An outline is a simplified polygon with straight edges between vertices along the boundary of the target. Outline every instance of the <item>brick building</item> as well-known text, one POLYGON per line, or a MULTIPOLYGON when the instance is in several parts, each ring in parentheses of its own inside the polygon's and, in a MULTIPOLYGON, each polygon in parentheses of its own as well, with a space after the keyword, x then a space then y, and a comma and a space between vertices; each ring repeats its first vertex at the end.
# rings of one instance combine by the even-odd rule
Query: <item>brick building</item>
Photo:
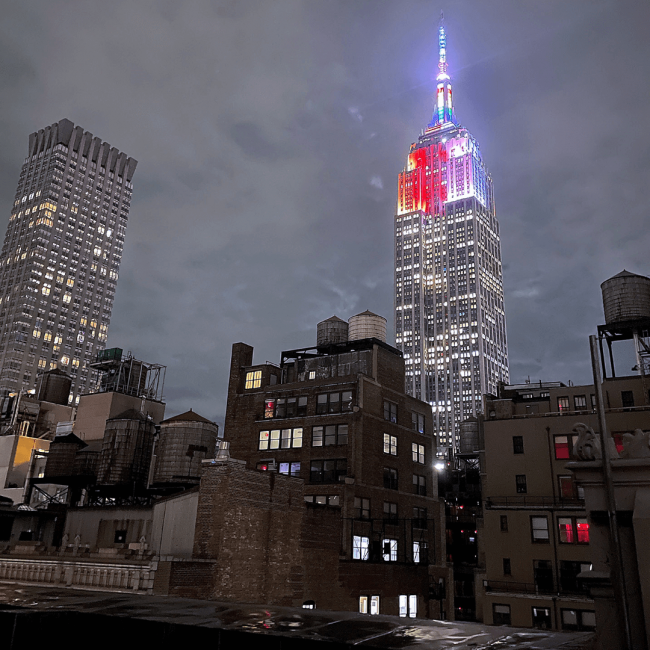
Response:
MULTIPOLYGON (((377 337, 348 340, 347 324, 335 318, 320 323, 317 347, 282 352, 280 364, 253 364, 253 348, 240 342, 233 346, 224 434, 233 458, 245 461, 247 469, 274 472, 298 480, 303 493, 301 539, 304 578, 296 568, 293 579, 305 585, 295 592, 323 607, 362 612, 442 617, 450 610, 444 601, 448 574, 444 562, 444 510, 438 500, 432 465, 436 453, 430 405, 405 394, 403 354, 377 337), (323 332, 323 325, 341 329, 335 336, 323 332), (309 578, 309 573, 319 570, 324 574, 318 580, 309 578)), ((356 332, 366 335, 374 330, 357 325, 356 332)), ((198 526, 194 553, 200 555, 198 526)), ((380 318, 369 313, 361 315, 365 321, 380 318)))

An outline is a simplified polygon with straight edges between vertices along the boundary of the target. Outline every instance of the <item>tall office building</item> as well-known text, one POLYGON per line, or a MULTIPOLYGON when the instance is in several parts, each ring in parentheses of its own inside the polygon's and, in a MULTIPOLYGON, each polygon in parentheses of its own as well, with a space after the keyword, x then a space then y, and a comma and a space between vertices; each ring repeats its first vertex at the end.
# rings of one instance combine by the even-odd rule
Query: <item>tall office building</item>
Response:
POLYGON ((403 352, 407 366, 406 393, 430 403, 439 447, 457 447, 459 423, 482 410, 482 395, 487 392, 496 393, 498 382, 509 380, 499 229, 495 214, 492 180, 483 162, 477 141, 456 119, 453 106, 451 81, 447 71, 445 30, 441 23, 439 30, 439 66, 433 119, 410 149, 407 166, 399 176, 399 190, 395 222, 395 320, 396 346, 403 352))
POLYGON ((30 135, 28 155, 22 168, 0 259, 0 391, 29 390, 35 386, 38 373, 57 367, 73 377, 71 400, 94 388, 95 373, 87 366, 105 346, 118 276, 132 191, 131 180, 138 162, 68 120, 64 119, 30 135))

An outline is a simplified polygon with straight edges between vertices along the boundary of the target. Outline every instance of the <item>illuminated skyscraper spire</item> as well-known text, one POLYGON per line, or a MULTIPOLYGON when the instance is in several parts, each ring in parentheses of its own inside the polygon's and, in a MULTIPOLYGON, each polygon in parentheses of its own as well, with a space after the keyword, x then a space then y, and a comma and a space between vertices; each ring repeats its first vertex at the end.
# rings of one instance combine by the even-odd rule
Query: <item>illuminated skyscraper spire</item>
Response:
POLYGON ((446 48, 446 36, 443 21, 443 14, 441 13, 440 23, 438 32, 439 48, 439 62, 438 64, 439 72, 436 78, 437 84, 436 97, 436 101, 433 118, 429 126, 431 128, 447 123, 456 123, 453 111, 451 82, 447 71, 446 48))
POLYGON ((441 17, 438 33, 439 56, 434 113, 431 122, 410 149, 405 167, 399 176, 397 208, 395 220, 395 326, 396 346, 403 353, 406 367, 406 393, 430 403, 439 450, 459 447, 461 422, 482 413, 482 396, 486 393, 497 394, 500 382, 509 382, 509 375, 499 227, 495 212, 492 180, 484 163, 476 140, 467 129, 458 124, 453 111, 451 81, 447 71, 446 36, 441 17))

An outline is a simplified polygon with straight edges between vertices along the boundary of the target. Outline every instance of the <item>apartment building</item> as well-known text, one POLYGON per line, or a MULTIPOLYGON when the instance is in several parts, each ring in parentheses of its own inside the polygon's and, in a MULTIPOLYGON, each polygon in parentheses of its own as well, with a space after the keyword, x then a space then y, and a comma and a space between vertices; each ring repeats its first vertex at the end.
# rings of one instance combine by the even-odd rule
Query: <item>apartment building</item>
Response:
MULTIPOLYGON (((484 534, 482 538, 486 569, 483 620, 487 623, 570 630, 589 630, 595 627, 594 603, 576 576, 591 568, 590 525, 585 508, 583 488, 576 485, 573 474, 566 466, 574 457, 574 445, 578 437, 575 425, 584 424, 598 431, 594 386, 571 386, 558 382, 501 386, 497 396, 486 396, 482 469, 484 508, 484 534)), ((650 429, 650 384, 644 375, 606 379, 602 387, 609 432, 622 450, 622 435, 635 429, 650 429)))

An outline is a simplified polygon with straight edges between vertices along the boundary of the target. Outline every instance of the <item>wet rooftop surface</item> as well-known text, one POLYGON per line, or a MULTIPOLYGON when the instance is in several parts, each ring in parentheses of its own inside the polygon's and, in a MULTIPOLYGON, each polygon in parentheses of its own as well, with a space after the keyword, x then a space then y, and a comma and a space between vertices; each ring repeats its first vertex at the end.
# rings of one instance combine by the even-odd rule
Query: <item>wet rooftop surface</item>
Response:
MULTIPOLYGON (((291 647, 305 647, 321 645, 309 641, 370 647, 400 649, 405 648, 470 650, 549 649, 564 648, 574 650, 590 648, 591 633, 562 632, 491 626, 475 623, 400 618, 392 616, 369 616, 352 613, 282 607, 267 607, 172 597, 135 595, 123 593, 43 587, 10 583, 0 583, 0 614, 34 616, 34 624, 41 626, 58 612, 60 616, 74 615, 76 621, 87 618, 78 614, 100 615, 104 621, 116 616, 114 628, 127 622, 142 621, 170 625, 191 626, 198 632, 217 629, 248 633, 239 645, 247 648, 290 647, 281 640, 292 637, 291 647), (250 637, 250 632, 265 636, 250 637)), ((22 644, 16 641, 10 648, 22 648, 22 644)), ((215 647, 226 647, 226 643, 218 643, 215 647)))

